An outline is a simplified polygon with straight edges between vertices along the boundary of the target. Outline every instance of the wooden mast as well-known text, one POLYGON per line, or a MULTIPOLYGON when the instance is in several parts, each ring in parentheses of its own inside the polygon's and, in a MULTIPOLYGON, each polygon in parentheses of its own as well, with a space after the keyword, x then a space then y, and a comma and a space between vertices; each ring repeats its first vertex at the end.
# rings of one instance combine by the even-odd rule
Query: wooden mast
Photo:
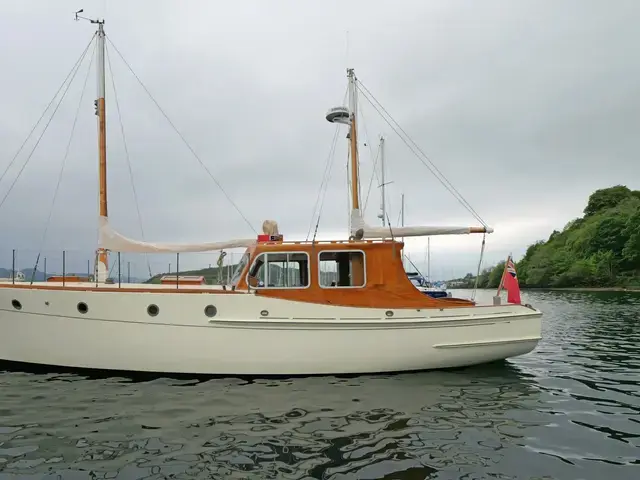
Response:
MULTIPOLYGON (((92 24, 98 25, 98 29, 96 33, 97 67, 96 71, 97 75, 97 98, 94 102, 95 109, 95 113, 98 118, 98 141, 99 163, 99 225, 101 226, 108 216, 107 201, 107 180, 106 157, 106 117, 105 94, 105 42, 104 19, 92 19, 79 14, 83 12, 83 8, 75 12, 75 21, 82 19, 88 21, 92 24)), ((108 276, 108 257, 107 250, 99 246, 96 251, 96 262, 94 271, 96 283, 105 283, 108 276)))
MULTIPOLYGON (((357 115, 356 79, 353 67, 347 70, 349 85, 350 121, 350 131, 349 138, 350 142, 351 185, 352 210, 358 211, 361 216, 359 200, 358 156, 357 115)), ((351 256, 351 279, 352 285, 361 285, 364 281, 364 259, 358 255, 351 256)))
MULTIPOLYGON (((104 219, 108 218, 107 197, 107 176, 106 153, 106 116, 105 93, 105 45, 104 20, 93 20, 92 23, 98 23, 97 42, 97 85, 98 97, 95 103, 98 120, 98 139, 99 161, 99 217, 104 219)), ((108 275, 108 255, 106 250, 100 247, 97 251, 96 276, 96 281, 102 283, 106 282, 108 275)))
POLYGON ((357 129, 357 124, 356 113, 357 107, 355 77, 354 69, 350 68, 347 70, 349 82, 350 123, 350 136, 349 134, 351 155, 350 161, 351 165, 351 187, 352 209, 359 210, 359 191, 358 168, 357 129))

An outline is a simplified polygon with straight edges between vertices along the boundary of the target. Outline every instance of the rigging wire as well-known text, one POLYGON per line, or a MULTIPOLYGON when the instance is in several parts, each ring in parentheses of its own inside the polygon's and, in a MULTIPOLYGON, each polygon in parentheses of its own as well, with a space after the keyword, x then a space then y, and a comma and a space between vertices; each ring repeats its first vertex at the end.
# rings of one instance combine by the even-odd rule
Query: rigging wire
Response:
POLYGON ((28 156, 2 200, 0 202, 0 208, 2 207, 32 157, 41 140, 46 132, 51 122, 58 110, 68 91, 70 86, 74 79, 79 69, 81 62, 85 57, 91 43, 90 41, 81 58, 81 61, 74 65, 74 71, 69 81, 66 86, 58 104, 57 104, 45 126, 28 156))
POLYGON ((336 134, 334 135, 334 139, 332 151, 330 155, 331 160, 329 166, 327 174, 327 179, 320 204, 317 221, 316 223, 313 237, 312 242, 315 242, 318 230, 325 199, 328 189, 328 185, 331 177, 331 173, 334 162, 335 156, 335 147, 336 147, 339 129, 339 125, 336 125, 336 134))
MULTIPOLYGON (((314 206, 308 231, 305 241, 308 241, 312 229, 314 224, 314 219, 317 213, 318 217, 316 224, 316 234, 319 225, 321 212, 322 210, 324 199, 330 178, 331 165, 332 165, 335 154, 335 150, 340 127, 337 123, 329 153, 326 160, 325 167, 315 203, 314 206), (325 195, 323 195, 323 187, 324 189, 325 195)), ((345 103, 348 92, 348 88, 347 86, 343 98, 343 104, 345 103)), ((314 241, 315 239, 315 233, 314 235, 314 241)))
POLYGON ((326 192, 330 178, 330 172, 335 154, 335 149, 337 142, 338 135, 340 130, 340 125, 336 125, 335 130, 330 149, 325 166, 322 179, 314 207, 305 242, 308 241, 312 229, 314 224, 314 220, 317 214, 316 231, 320 220, 321 209, 322 211, 321 199, 324 200, 323 191, 326 192))
POLYGON ((363 95, 382 117, 385 121, 403 141, 417 157, 452 195, 486 228, 488 226, 480 216, 459 192, 449 181, 416 143, 411 138, 375 97, 359 79, 357 84, 364 90, 360 90, 363 95), (425 162, 417 152, 419 152, 426 161, 425 162), (389 119, 388 119, 381 113, 384 112, 389 119))
POLYGON ((32 274, 30 283, 33 284, 35 278, 35 274, 38 266, 42 251, 44 247, 48 230, 49 229, 56 201, 64 172, 76 126, 80 110, 84 97, 88 80, 96 50, 97 44, 95 44, 92 52, 84 81, 82 90, 76 111, 74 119, 62 162, 49 212, 48 217, 46 222, 34 268, 32 274))
POLYGON ((206 166, 182 134, 173 123, 168 116, 160 106, 143 82, 140 79, 115 45, 111 40, 109 36, 105 34, 105 37, 114 49, 118 55, 142 87, 159 110, 193 155, 217 186, 245 222, 257 236, 257 231, 223 187, 206 166))
MULTIPOLYGON (((105 44, 105 50, 107 62, 109 69, 116 107, 123 143, 126 160, 130 177, 133 194, 141 233, 142 240, 145 240, 145 236, 139 204, 137 193, 133 176, 133 172, 130 160, 129 150, 127 145, 124 127, 121 114, 115 81, 115 76, 113 71, 107 46, 105 44)), ((153 277, 151 270, 148 254, 145 252, 145 259, 149 273, 149 277, 153 277)))
MULTIPOLYGON (((363 215, 365 215, 368 203, 374 176, 378 182, 378 187, 382 189, 382 181, 380 177, 376 168, 380 157, 380 147, 378 144, 378 149, 375 157, 373 163, 373 170, 369 184, 367 195, 365 199, 364 206, 362 210, 363 215)), ((369 133, 368 135, 367 125, 364 116, 363 109, 359 107, 358 112, 359 112, 358 116, 362 119, 362 123, 364 128, 367 139, 367 146, 370 152, 370 157, 373 158, 373 153, 369 139, 369 133)), ((390 199, 388 199, 386 203, 387 203, 388 209, 392 209, 390 199)))
POLYGON ((39 119, 33 126, 31 130, 25 139, 0 177, 0 184, 10 168, 14 163, 20 153, 35 130, 40 123, 60 92, 63 88, 69 78, 79 65, 84 58, 88 50, 96 35, 96 32, 94 34, 82 53, 78 58, 71 69, 47 106, 43 111, 39 119))
MULTIPOLYGON (((365 213, 372 185, 374 176, 378 181, 378 185, 382 184, 376 168, 379 157, 380 149, 378 146, 378 151, 374 159, 370 140, 368 132, 367 126, 362 108, 358 108, 358 116, 363 126, 365 135, 367 140, 366 144, 369 150, 370 154, 370 158, 373 158, 373 171, 371 175, 371 179, 369 183, 369 186, 362 210, 364 216, 365 213)), ((357 176, 360 178, 360 175, 357 176)))
MULTIPOLYGON (((372 173, 369 184, 367 192, 365 199, 363 210, 363 215, 366 210, 371 191, 373 180, 377 175, 373 173, 372 173)), ((374 158, 373 166, 374 172, 377 165, 377 162, 379 158, 380 152, 380 147, 378 147, 378 148, 375 159, 374 158)), ((378 181, 379 185, 381 183, 379 179, 378 181)))
POLYGON ((486 239, 486 232, 483 236, 482 244, 481 248, 481 252, 478 266, 477 273, 472 294, 471 300, 475 300, 475 298, 478 286, 478 282, 481 268, 482 266, 484 253, 485 249, 486 239))

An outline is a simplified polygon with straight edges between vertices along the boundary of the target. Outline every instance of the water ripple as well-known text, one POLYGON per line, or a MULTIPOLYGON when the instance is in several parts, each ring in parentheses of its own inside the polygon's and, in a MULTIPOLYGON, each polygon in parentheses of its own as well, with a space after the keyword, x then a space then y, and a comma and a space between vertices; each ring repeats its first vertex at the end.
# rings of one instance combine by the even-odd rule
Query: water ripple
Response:
POLYGON ((540 478, 629 479, 639 470, 640 424, 640 296, 631 294, 590 294, 542 292, 525 297, 545 312, 544 339, 535 353, 508 362, 453 371, 349 378, 321 377, 281 380, 213 379, 206 381, 159 378, 140 382, 127 378, 90 378, 85 376, 15 372, 0 373, 0 479, 117 479, 210 478, 347 479, 358 478, 421 479, 540 478))

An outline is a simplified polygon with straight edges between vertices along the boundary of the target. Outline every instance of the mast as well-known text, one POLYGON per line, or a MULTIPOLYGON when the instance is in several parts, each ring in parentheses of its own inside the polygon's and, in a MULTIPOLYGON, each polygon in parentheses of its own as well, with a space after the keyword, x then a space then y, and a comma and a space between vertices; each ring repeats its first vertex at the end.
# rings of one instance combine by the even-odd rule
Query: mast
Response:
MULTIPOLYGON (((96 117, 97 115, 98 137, 99 179, 99 217, 106 219, 108 216, 107 201, 107 177, 106 154, 106 126, 105 83, 105 44, 104 19, 93 19, 78 15, 84 11, 81 9, 75 13, 75 20, 83 19, 88 21, 93 24, 97 24, 98 28, 96 35, 96 48, 97 98, 94 102, 96 117)), ((96 259, 95 278, 96 282, 105 283, 108 275, 108 256, 107 251, 103 248, 99 247, 96 252, 96 259)))
POLYGON ((430 284, 431 283, 430 270, 430 237, 427 237, 427 280, 430 284))
POLYGON ((350 142, 351 185, 352 209, 359 210, 359 189, 358 172, 357 125, 356 114, 357 110, 356 87, 356 78, 353 68, 347 69, 349 92, 350 126, 349 138, 350 142))
POLYGON ((385 227, 386 215, 385 188, 385 167, 384 144, 385 141, 384 136, 380 135, 380 152, 381 174, 381 212, 378 217, 382 220, 382 226, 385 227))
MULTIPOLYGON (((107 197, 107 176, 106 153, 106 116, 105 93, 105 45, 104 20, 95 20, 98 25, 97 40, 97 85, 98 97, 96 101, 96 113, 98 117, 98 139, 99 161, 99 215, 104 218, 108 218, 107 197)), ((106 281, 108 274, 108 255, 106 250, 102 248, 98 248, 97 255, 97 281, 103 283, 106 281)))
MULTIPOLYGON (((405 223, 405 196, 403 192, 401 195, 401 227, 404 227, 405 223)), ((403 268, 405 265, 405 255, 403 255, 402 258, 403 268)), ((404 245, 404 237, 402 237, 401 240, 404 245)))

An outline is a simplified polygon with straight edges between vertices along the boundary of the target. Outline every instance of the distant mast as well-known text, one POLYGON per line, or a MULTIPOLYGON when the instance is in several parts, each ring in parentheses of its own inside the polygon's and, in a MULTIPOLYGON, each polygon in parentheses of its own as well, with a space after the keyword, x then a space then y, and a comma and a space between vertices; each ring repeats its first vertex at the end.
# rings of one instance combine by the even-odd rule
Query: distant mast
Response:
MULTIPOLYGON (((405 227, 405 196, 403 192, 401 195, 401 227, 405 227)), ((405 255, 403 255, 402 260, 403 268, 405 265, 405 255)), ((404 237, 402 237, 401 241, 404 245, 404 237)), ((405 249, 403 248, 403 250, 407 250, 405 249)))
POLYGON ((386 186, 385 179, 385 166, 384 143, 385 141, 384 136, 380 135, 380 154, 381 176, 381 211, 378 217, 382 220, 382 226, 384 227, 386 223, 386 211, 385 190, 386 186))
MULTIPOLYGON (((96 45, 97 55, 97 98, 94 103, 95 110, 98 120, 99 180, 99 216, 106 219, 108 217, 107 198, 107 176, 106 153, 106 122, 105 85, 105 43, 104 20, 92 19, 78 15, 83 12, 83 8, 75 13, 75 20, 83 19, 98 25, 96 45)), ((103 248, 98 248, 96 252, 96 270, 95 268, 96 281, 100 283, 105 283, 108 276, 108 252, 103 248)))

